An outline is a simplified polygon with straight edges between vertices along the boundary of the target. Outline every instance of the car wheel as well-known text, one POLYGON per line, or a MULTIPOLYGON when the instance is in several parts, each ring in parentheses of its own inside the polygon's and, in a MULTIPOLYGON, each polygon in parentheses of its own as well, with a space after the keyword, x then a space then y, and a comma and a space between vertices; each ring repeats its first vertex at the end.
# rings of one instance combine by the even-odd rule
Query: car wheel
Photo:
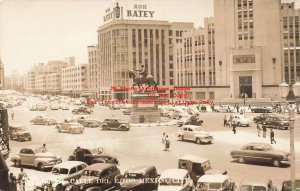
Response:
POLYGON ((60 133, 61 133, 61 129, 56 130, 60 133))
POLYGON ((102 129, 105 130, 107 130, 107 126, 106 125, 102 125, 102 129))
POLYGON ((38 165, 38 169, 41 171, 44 170, 44 164, 43 163, 39 163, 38 165))
POLYGON ((245 163, 245 159, 243 157, 239 157, 238 160, 239 163, 245 163))
POLYGON ((14 160, 14 164, 16 167, 20 167, 21 165, 21 161, 19 160, 14 160))
POLYGON ((197 144, 201 144, 201 142, 200 138, 197 138, 196 141, 197 144))
POLYGON ((275 158, 272 162, 272 165, 276 167, 279 167, 280 165, 280 161, 276 159, 275 158))

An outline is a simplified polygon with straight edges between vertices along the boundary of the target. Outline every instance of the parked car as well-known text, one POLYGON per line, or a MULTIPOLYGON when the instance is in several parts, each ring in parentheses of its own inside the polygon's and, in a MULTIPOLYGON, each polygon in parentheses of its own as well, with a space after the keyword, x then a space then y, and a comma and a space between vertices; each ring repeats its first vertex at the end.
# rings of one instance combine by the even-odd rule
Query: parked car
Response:
POLYGON ((37 110, 40 111, 46 111, 47 107, 47 103, 38 103, 36 106, 37 110))
POLYGON ((288 130, 290 125, 289 124, 289 120, 287 118, 275 116, 271 116, 273 117, 268 117, 262 124, 262 126, 264 126, 268 128, 277 129, 279 129, 288 130))
POLYGON ((85 107, 80 107, 76 109, 73 109, 72 112, 74 114, 90 114, 94 111, 92 109, 85 107))
POLYGON ((125 108, 127 109, 123 110, 123 114, 126 115, 130 115, 131 113, 131 108, 125 108))
POLYGON ((177 131, 177 135, 178 139, 182 141, 185 140, 195 141, 198 144, 208 143, 212 143, 214 139, 213 140, 213 136, 211 133, 204 131, 203 132, 203 127, 194 125, 184 125, 177 131))
POLYGON ((50 183, 52 188, 56 188, 56 190, 63 190, 68 186, 70 185, 69 180, 78 178, 81 174, 84 169, 88 166, 86 163, 79 161, 67 161, 54 165, 51 171, 51 174, 47 175, 47 178, 44 179, 49 179, 45 182, 42 182, 34 187, 35 191, 44 191, 46 186, 47 187, 50 183))
POLYGON ((238 125, 236 126, 246 126, 246 127, 250 126, 251 120, 245 115, 233 115, 232 118, 233 116, 232 121, 234 122, 238 125))
POLYGON ((99 127, 101 123, 99 120, 95 119, 87 118, 88 119, 79 120, 81 121, 80 123, 85 127, 94 127, 92 128, 96 127, 99 127))
POLYGON ((57 103, 51 103, 50 108, 52 110, 59 110, 59 104, 57 103))
POLYGON ((11 157, 11 161, 13 162, 15 166, 19 167, 24 165, 36 167, 37 169, 42 170, 53 167, 55 164, 63 162, 62 161, 62 157, 46 151, 47 152, 43 152, 43 148, 39 148, 25 147, 20 150, 18 154, 16 154, 11 157))
POLYGON ((129 122, 125 120, 115 119, 117 118, 113 118, 109 119, 106 119, 102 122, 101 127, 104 130, 108 130, 112 129, 114 130, 129 131, 130 127, 129 122))
POLYGON ((20 125, 10 125, 9 128, 9 134, 10 140, 25 141, 31 141, 32 138, 30 132, 26 130, 26 128, 24 126, 20 125))
POLYGON ((270 108, 264 107, 253 107, 255 108, 251 108, 251 112, 256 113, 272 113, 272 110, 270 108))
POLYGON ((253 120, 255 123, 262 124, 266 119, 270 117, 275 116, 275 115, 264 113, 260 114, 260 115, 253 118, 253 120))
POLYGON ((161 173, 161 175, 158 181, 159 182, 157 191, 189 191, 193 188, 194 184, 187 170, 183 169, 168 169, 161 173))
POLYGON ((183 117, 178 120, 176 124, 178 125, 176 126, 189 125, 195 125, 199 126, 202 125, 203 121, 204 120, 200 118, 199 115, 188 115, 190 116, 183 117))
POLYGON ((74 102, 75 105, 82 105, 82 103, 80 99, 76 99, 74 102))
POLYGON ((37 109, 36 105, 31 105, 29 108, 30 111, 37 111, 37 109))
POLYGON ((155 166, 144 165, 140 165, 129 169, 125 171, 124 176, 121 177, 120 182, 120 186, 119 186, 121 191, 150 191, 157 190, 157 181, 156 181, 158 177, 159 176, 155 167, 155 166))
POLYGON ((104 163, 98 163, 89 166, 83 170, 82 175, 75 181, 73 181, 74 183, 66 188, 65 191, 69 191, 88 190, 101 190, 112 189, 116 187, 117 185, 117 181, 116 183, 117 178, 121 175, 119 170, 116 165, 112 164, 104 163))
POLYGON ((225 175, 227 174, 227 170, 222 170, 214 169, 212 168, 209 160, 205 158, 193 155, 185 155, 181 157, 180 157, 178 161, 178 168, 181 169, 186 169, 194 182, 196 184, 199 178, 204 175, 207 174, 214 174, 225 175))
POLYGON ((289 164, 289 153, 288 153, 281 151, 275 150, 270 144, 264 143, 249 143, 244 146, 240 149, 231 151, 231 157, 238 160, 238 162, 243 163, 249 162, 256 163, 266 163, 271 164, 274 166, 279 167, 283 165, 284 164, 289 164))
POLYGON ((83 133, 84 129, 84 127, 80 124, 76 122, 73 122, 69 123, 60 123, 56 125, 56 128, 59 133, 64 132, 70 133, 73 134, 79 134, 83 133))
POLYGON ((251 177, 245 177, 245 180, 241 182, 239 186, 238 191, 279 191, 273 183, 271 179, 263 179, 258 181, 256 180, 254 181, 253 182, 251 177))
MULTIPOLYGON (((99 147, 94 147, 96 148, 81 148, 83 152, 83 155, 82 162, 88 163, 86 164, 90 165, 96 163, 109 163, 117 165, 119 164, 119 161, 116 156, 108 154, 103 152, 103 148, 99 147)), ((68 160, 71 161, 77 160, 76 158, 77 152, 76 148, 70 156, 69 156, 68 160)))
POLYGON ((69 106, 68 103, 61 103, 60 105, 60 109, 65 110, 69 110, 69 106))
MULTIPOLYGON (((292 191, 291 180, 287 180, 282 182, 282 186, 281 191, 292 191)), ((295 190, 299 191, 300 189, 300 179, 296 179, 295 182, 295 190)))
POLYGON ((217 112, 224 113, 232 112, 236 112, 236 108, 235 110, 234 107, 227 105, 221 105, 219 106, 214 106, 214 110, 217 112))
POLYGON ((29 121, 35 125, 53 125, 57 123, 55 119, 50 118, 43 116, 36 116, 36 117, 29 121))
MULTIPOLYGON (((198 180, 195 189, 192 191, 233 191, 235 186, 235 183, 231 181, 231 180, 228 175, 210 174, 209 175, 205 175, 201 176, 198 180)), ((246 190, 249 191, 251 190, 246 190)))

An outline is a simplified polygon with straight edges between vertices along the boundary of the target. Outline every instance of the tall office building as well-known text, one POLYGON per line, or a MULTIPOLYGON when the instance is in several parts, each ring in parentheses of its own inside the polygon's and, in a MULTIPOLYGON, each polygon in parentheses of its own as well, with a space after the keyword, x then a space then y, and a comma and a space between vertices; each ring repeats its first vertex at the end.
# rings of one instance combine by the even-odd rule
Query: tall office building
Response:
POLYGON ((217 64, 216 65, 216 86, 224 87, 224 91, 216 91, 216 98, 228 97, 237 98, 241 96, 241 94, 246 93, 248 97, 263 98, 270 98, 279 99, 278 86, 281 82, 282 76, 281 35, 280 31, 281 27, 280 20, 281 16, 280 11, 281 4, 280 0, 214 0, 215 26, 215 39, 216 43, 215 50, 217 64))
POLYGON ((99 83, 98 77, 99 71, 98 72, 99 62, 99 53, 98 46, 94 45, 95 46, 89 46, 87 47, 88 51, 88 60, 86 81, 87 85, 88 91, 93 94, 93 97, 98 99, 99 97, 98 93, 99 83))
POLYGON ((1 60, 1 57, 0 60, 0 89, 3 89, 4 87, 5 82, 4 81, 4 66, 1 60))

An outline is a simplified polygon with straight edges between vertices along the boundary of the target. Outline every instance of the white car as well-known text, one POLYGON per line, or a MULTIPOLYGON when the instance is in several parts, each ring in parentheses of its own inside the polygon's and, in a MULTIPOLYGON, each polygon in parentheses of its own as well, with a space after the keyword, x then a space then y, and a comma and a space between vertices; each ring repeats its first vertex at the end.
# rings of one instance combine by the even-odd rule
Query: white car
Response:
POLYGON ((245 115, 234 115, 232 117, 234 118, 231 120, 237 124, 237 126, 246 126, 246 127, 250 126, 251 120, 245 115))
POLYGON ((60 109, 65 110, 69 110, 69 105, 66 103, 61 103, 60 105, 60 109))
POLYGON ((75 178, 74 179, 80 175, 83 170, 84 169, 88 166, 86 163, 79 161, 68 161, 57 164, 52 168, 51 174, 47 175, 47 178, 43 179, 48 181, 44 182, 43 182, 39 185, 35 185, 35 189, 38 190, 43 189, 44 186, 50 182, 51 182, 53 188, 61 186, 61 187, 66 188, 69 184, 69 180, 73 178, 75 178))
POLYGON ((204 131, 203 132, 203 127, 195 125, 184 125, 178 130, 177 135, 178 139, 182 141, 185 140, 189 140, 194 141, 198 144, 207 143, 212 143, 214 139, 213 140, 213 136, 211 133, 204 131))
POLYGON ((190 176, 187 170, 183 169, 168 169, 163 172, 162 172, 158 182, 159 182, 157 191, 190 191, 193 187, 193 181, 190 176))
POLYGON ((234 184, 235 183, 232 183, 229 177, 230 176, 225 175, 215 174, 207 174, 209 175, 204 175, 199 178, 196 185, 195 189, 192 191, 198 191, 209 190, 214 191, 212 190, 218 191, 222 191, 229 190, 227 191, 233 190, 234 184))
POLYGON ((76 99, 74 102, 75 105, 82 105, 82 103, 80 99, 76 99))
POLYGON ((58 110, 59 109, 59 105, 56 103, 51 103, 50 108, 52 110, 58 110))

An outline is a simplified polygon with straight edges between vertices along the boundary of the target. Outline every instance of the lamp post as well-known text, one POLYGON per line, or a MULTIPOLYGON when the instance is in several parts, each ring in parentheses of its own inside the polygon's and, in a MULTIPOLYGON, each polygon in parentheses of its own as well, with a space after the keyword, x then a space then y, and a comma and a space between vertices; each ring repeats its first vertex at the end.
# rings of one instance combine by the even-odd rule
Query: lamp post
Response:
MULTIPOLYGON (((286 103, 288 104, 287 108, 289 113, 289 117, 290 133, 290 152, 291 174, 291 190, 294 191, 295 191, 295 157, 294 138, 294 120, 295 122, 294 114, 296 107, 295 102, 296 104, 296 97, 297 96, 299 96, 300 90, 300 84, 298 83, 297 83, 292 86, 289 87, 289 89, 288 93, 286 97, 286 103), (294 89, 296 93, 296 96, 295 95, 295 94, 293 90, 294 89)), ((281 92, 283 96, 284 95, 284 91, 286 91, 286 86, 279 86, 280 88, 280 94, 281 92)))

